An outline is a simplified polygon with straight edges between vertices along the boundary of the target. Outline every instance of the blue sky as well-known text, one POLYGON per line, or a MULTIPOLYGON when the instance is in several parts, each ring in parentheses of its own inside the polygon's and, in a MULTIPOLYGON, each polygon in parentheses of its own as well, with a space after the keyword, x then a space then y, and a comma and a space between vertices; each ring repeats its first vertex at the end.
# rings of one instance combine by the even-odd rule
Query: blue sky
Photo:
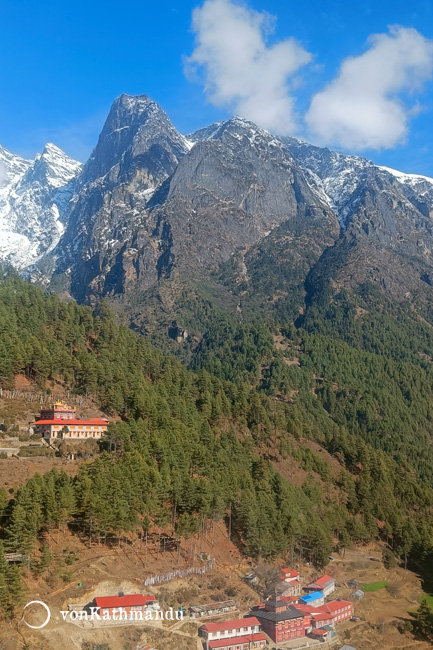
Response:
MULTIPOLYGON (((113 99, 123 92, 134 94, 146 93, 160 103, 180 130, 185 133, 228 116, 232 108, 220 101, 218 106, 212 105, 201 84, 188 80, 184 73, 184 58, 194 51, 194 32, 192 28, 192 10, 203 3, 184 0, 178 2, 131 0, 125 4, 96 0, 67 2, 41 0, 38 4, 20 0, 4 0, 0 5, 1 76, 0 111, 0 143, 15 153, 32 157, 47 141, 53 141, 70 155, 84 161, 94 145, 113 99)), ((427 39, 433 39, 433 4, 428 0, 419 0, 415 3, 383 0, 352 3, 340 0, 304 0, 300 1, 252 0, 245 4, 252 10, 268 12, 276 17, 275 29, 268 37, 268 46, 293 36, 311 56, 309 63, 300 68, 294 77, 292 96, 296 101, 296 114, 303 115, 308 109, 311 97, 337 76, 340 63, 348 57, 360 55, 366 51, 366 41, 371 34, 385 34, 391 24, 414 28, 427 39)), ((410 127, 405 144, 396 144, 385 150, 363 149, 362 154, 376 162, 410 172, 433 175, 433 83, 427 81, 400 96, 406 106, 418 106, 418 115, 410 119, 410 127)))

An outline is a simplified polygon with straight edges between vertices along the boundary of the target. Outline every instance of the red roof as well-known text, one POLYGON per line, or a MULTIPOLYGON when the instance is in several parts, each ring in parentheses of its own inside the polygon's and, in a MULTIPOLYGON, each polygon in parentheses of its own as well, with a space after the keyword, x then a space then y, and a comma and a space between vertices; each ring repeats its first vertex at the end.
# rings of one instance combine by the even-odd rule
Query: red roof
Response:
POLYGON ((77 419, 61 419, 39 420, 35 421, 35 425, 60 425, 64 426, 75 425, 107 425, 109 421, 103 418, 94 418, 89 420, 77 419))
POLYGON ((348 606, 352 606, 352 603, 348 601, 340 600, 335 600, 328 603, 317 608, 318 611, 323 612, 327 612, 334 613, 338 610, 348 606))
POLYGON ((313 583, 311 584, 316 584, 322 587, 324 587, 329 581, 333 581, 335 579, 328 575, 325 575, 319 578, 313 583))
POLYGON ((320 621, 324 620, 333 619, 333 614, 330 612, 316 612, 311 614, 311 617, 316 621, 320 621))
POLYGON ((312 630, 311 634, 313 634, 319 636, 323 636, 327 634, 328 632, 328 630, 321 628, 313 630, 312 630))
POLYGON ((280 600, 289 603, 293 603, 299 600, 300 598, 300 596, 296 596, 291 595, 287 596, 278 596, 278 600, 280 600))
POLYGON ((293 607, 305 615, 310 615, 315 613, 319 613, 322 611, 321 608, 318 608, 311 606, 299 604, 297 604, 293 605, 293 607))
POLYGON ((253 626, 260 625, 260 623, 258 619, 254 617, 246 617, 248 618, 236 619, 220 622, 213 622, 203 625, 202 629, 208 632, 222 631, 227 630, 253 626))
POLYGON ((209 641, 208 645, 210 649, 217 648, 228 647, 234 645, 242 644, 260 641, 266 641, 267 637, 264 633, 257 633, 253 635, 235 637, 219 640, 209 641))
POLYGON ((117 596, 96 597, 95 601, 97 608, 107 608, 128 607, 142 605, 146 605, 150 602, 155 601, 155 595, 149 595, 145 596, 142 594, 129 594, 131 595, 117 596))
POLYGON ((321 577, 305 586, 304 589, 317 589, 317 587, 319 591, 324 588, 326 584, 330 581, 335 581, 335 579, 328 575, 325 575, 321 577))
POLYGON ((281 571, 287 577, 295 578, 299 576, 300 575, 297 571, 286 568, 282 568, 281 571))

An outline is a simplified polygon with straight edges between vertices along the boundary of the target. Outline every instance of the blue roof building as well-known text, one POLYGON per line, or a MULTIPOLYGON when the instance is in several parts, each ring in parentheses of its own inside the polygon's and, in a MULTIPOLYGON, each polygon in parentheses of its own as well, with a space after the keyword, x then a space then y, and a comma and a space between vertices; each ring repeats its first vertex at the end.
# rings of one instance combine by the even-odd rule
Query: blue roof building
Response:
POLYGON ((300 602, 305 605, 314 606, 320 606, 324 604, 324 598, 325 598, 322 592, 317 591, 312 593, 311 593, 304 596, 300 599, 300 602))

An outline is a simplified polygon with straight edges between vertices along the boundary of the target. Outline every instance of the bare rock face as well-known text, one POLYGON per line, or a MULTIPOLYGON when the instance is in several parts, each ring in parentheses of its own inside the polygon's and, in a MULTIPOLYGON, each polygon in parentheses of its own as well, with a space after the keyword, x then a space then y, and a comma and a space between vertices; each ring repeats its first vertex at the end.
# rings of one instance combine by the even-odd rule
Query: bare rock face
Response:
POLYGON ((82 302, 93 295, 99 296, 123 290, 122 264, 124 259, 127 267, 142 232, 150 226, 149 237, 152 230, 149 220, 147 204, 155 189, 174 172, 180 160, 187 152, 191 146, 185 138, 177 132, 166 115, 158 105, 146 96, 132 97, 123 94, 113 104, 96 146, 84 168, 71 207, 68 228, 55 254, 55 276, 63 276, 66 287, 75 298, 82 302))
MULTIPOLYGON (((155 211, 160 234, 169 228, 171 235, 170 259, 178 268, 192 267, 216 270, 219 264, 227 261, 239 250, 247 249, 270 234, 284 222, 294 237, 317 228, 318 223, 329 231, 328 244, 338 236, 339 228, 335 214, 309 186, 293 158, 277 139, 248 122, 235 117, 223 124, 206 139, 198 142, 180 164, 162 192, 166 196, 163 205, 155 211)), ((318 246, 322 251, 327 242, 321 242, 318 246)))
POLYGON ((233 118, 220 125, 194 144, 179 134, 159 107, 146 97, 132 98, 123 95, 114 103, 95 149, 83 170, 70 214, 68 229, 56 251, 55 281, 61 276, 67 289, 79 301, 92 300, 104 296, 128 296, 143 292, 174 276, 191 279, 207 277, 240 250, 246 251, 258 242, 271 236, 274 230, 284 223, 291 239, 302 238, 314 253, 311 259, 316 260, 325 247, 333 243, 339 232, 338 219, 320 193, 310 186, 287 148, 274 136, 239 118, 233 118))
POLYGON ((293 139, 285 139, 286 144, 304 170, 326 195, 330 204, 338 215, 342 231, 333 248, 328 250, 312 273, 310 280, 314 286, 323 288, 324 277, 333 287, 352 289, 366 283, 374 285, 397 301, 430 301, 433 258, 433 178, 401 173, 395 170, 377 166, 367 160, 353 156, 348 156, 309 145, 293 139))

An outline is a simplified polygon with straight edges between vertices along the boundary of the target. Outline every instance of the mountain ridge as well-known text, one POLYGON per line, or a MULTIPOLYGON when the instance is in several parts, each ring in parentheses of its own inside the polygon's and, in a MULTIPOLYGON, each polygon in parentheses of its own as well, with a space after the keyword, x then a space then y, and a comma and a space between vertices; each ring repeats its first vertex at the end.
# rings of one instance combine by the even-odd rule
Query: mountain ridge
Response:
MULTIPOLYGON (((169 285, 193 292, 205 284, 244 314, 256 310, 294 317, 305 308, 306 292, 315 276, 322 289, 325 277, 332 294, 344 287, 355 291, 366 281, 399 301, 412 301, 430 310, 429 286, 433 278, 433 180, 378 166, 366 159, 317 147, 295 138, 277 137, 238 116, 212 124, 186 136, 179 133, 163 110, 146 95, 132 96, 123 94, 114 101, 93 152, 77 178, 63 218, 56 221, 58 229, 30 269, 31 277, 80 301, 93 303, 103 296, 122 304, 130 316, 134 302, 134 318, 144 321, 160 301, 159 323, 176 316, 176 294, 167 300, 169 285)), ((16 160, 16 165, 27 166, 29 162, 16 160)))

